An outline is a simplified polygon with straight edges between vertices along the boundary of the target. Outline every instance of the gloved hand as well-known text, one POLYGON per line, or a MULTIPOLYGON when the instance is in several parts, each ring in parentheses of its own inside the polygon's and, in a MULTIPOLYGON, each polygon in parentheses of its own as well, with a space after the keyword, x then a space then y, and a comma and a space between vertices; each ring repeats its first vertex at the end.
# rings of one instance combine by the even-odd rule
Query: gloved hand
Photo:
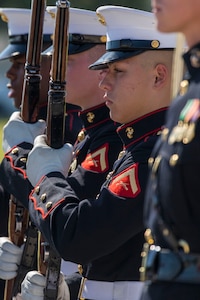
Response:
POLYGON ((6 280, 12 279, 12 278, 16 277, 19 264, 20 264, 21 259, 23 250, 23 246, 19 247, 13 244, 9 238, 5 237, 0 237, 0 278, 6 280))
MULTIPOLYGON (((44 291, 46 279, 42 274, 36 271, 31 271, 26 274, 26 275, 21 285, 21 299, 24 300, 43 300, 44 295, 44 291)), ((60 273, 59 283, 58 290, 58 295, 56 300, 70 300, 70 295, 68 286, 64 279, 64 277, 62 273, 60 273)))
POLYGON ((43 134, 46 126, 46 122, 43 120, 39 120, 35 123, 27 123, 23 121, 20 115, 20 112, 14 112, 11 116, 7 123, 3 128, 3 149, 5 153, 9 151, 10 149, 16 145, 18 145, 23 142, 25 142, 33 144, 35 137, 41 134, 43 134))
POLYGON ((34 142, 34 148, 29 153, 27 161, 26 170, 28 178, 32 185, 35 186, 41 178, 41 177, 50 173, 51 172, 60 172, 66 177, 72 160, 72 156, 73 146, 70 144, 66 143, 63 147, 58 149, 54 149, 48 146, 46 142, 46 135, 41 135, 36 138, 34 142))

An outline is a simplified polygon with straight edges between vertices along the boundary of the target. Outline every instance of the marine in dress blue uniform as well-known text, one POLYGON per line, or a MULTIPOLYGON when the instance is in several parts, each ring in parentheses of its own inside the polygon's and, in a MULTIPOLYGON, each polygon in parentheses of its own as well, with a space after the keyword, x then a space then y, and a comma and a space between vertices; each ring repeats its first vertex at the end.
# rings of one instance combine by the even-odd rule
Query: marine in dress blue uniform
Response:
MULTIPOLYGON (((7 23, 8 29, 9 44, 4 48, 0 54, 0 61, 9 59, 13 60, 26 55, 31 13, 31 9, 13 8, 0 8, 0 15, 3 21, 7 23)), ((82 127, 82 124, 79 115, 80 107, 76 106, 77 105, 68 104, 67 108, 66 119, 66 140, 74 144, 76 140, 78 134, 82 127)), ((54 28, 54 23, 50 14, 46 11, 45 13, 43 31, 43 51, 47 50, 52 44, 52 39, 54 28)), ((39 118, 46 119, 47 109, 47 101, 48 95, 46 95, 45 99, 40 99, 39 104, 39 118)), ((16 109, 20 104, 16 99, 15 104, 17 104, 16 109)), ((46 72, 43 70, 42 75, 46 72)), ((51 59, 51 57, 48 58, 51 59)))
MULTIPOLYGON (((116 131, 119 124, 111 120, 109 114, 109 110, 102 99, 102 103, 96 106, 80 112, 80 119, 83 125, 83 128, 80 133, 75 144, 74 153, 74 158, 70 168, 70 175, 67 180, 74 192, 80 200, 87 198, 95 198, 99 192, 101 186, 106 179, 106 177, 111 169, 114 162, 117 158, 119 153, 122 149, 122 142, 116 131)), ((70 8, 70 32, 69 55, 74 55, 88 50, 98 44, 104 45, 106 38, 103 34, 106 30, 96 20, 96 13, 87 11, 84 14, 82 10, 70 8), (90 22, 96 22, 97 26, 93 25, 88 27, 83 22, 88 20, 90 22), (82 24, 81 31, 79 25, 82 24), (80 17, 84 18, 81 21, 80 17)), ((10 152, 5 155, 5 159, 2 163, 2 172, 1 179, 6 188, 11 193, 22 200, 26 207, 28 196, 31 190, 26 174, 26 159, 29 152, 32 148, 32 144, 25 143, 13 148, 10 152), (11 179, 12 185, 9 184, 11 179), (17 188, 20 186, 20 190, 17 188)), ((76 281, 68 277, 67 280, 71 294, 71 299, 77 299, 77 284, 73 288, 72 285, 76 281)), ((46 54, 51 54, 51 49, 47 49, 46 54)), ((51 14, 53 9, 52 7, 51 14)))
MULTIPOLYGON (((29 30, 30 14, 31 13, 30 9, 14 8, 0 8, 0 15, 3 21, 7 23, 8 35, 9 42, 7 46, 1 51, 0 56, 0 61, 9 59, 13 59, 26 54, 27 46, 28 34, 29 30)), ((3 186, 0 186, 1 215, 0 218, 0 236, 8 236, 8 216, 9 210, 8 205, 10 196, 3 186)), ((47 12, 44 24, 43 45, 43 50, 50 46, 52 42, 51 37, 53 31, 53 27, 51 25, 51 19, 47 12)), ((4 289, 4 283, 1 279, 0 284, 1 284, 0 291, 0 298, 3 299, 4 289)))
MULTIPOLYGON (((82 264, 84 277, 81 288, 80 297, 91 299, 133 299, 137 299, 142 286, 139 282, 140 253, 142 249, 144 233, 143 214, 143 203, 148 171, 148 160, 163 123, 167 107, 161 107, 119 127, 118 133, 124 144, 124 150, 120 159, 115 163, 112 171, 103 185, 99 194, 95 197, 87 197, 82 200, 73 188, 70 178, 65 178, 59 171, 52 172, 41 178, 30 194, 29 208, 30 214, 36 225, 42 232, 51 245, 57 249, 62 258, 82 264)), ((162 49, 174 49, 175 39, 171 37, 167 38, 156 31, 151 13, 143 12, 131 9, 118 7, 102 7, 96 10, 104 24, 108 24, 108 35, 107 52, 97 62, 89 67, 93 69, 107 69, 110 63, 129 58, 149 50, 156 51, 162 49), (120 25, 116 16, 120 17, 120 25), (117 30, 121 25, 122 30, 117 30)), ((4 160, 2 167, 6 166, 9 160, 14 162, 15 167, 20 156, 18 151, 13 157, 13 148, 7 155, 8 161, 4 160)), ((82 167, 96 165, 96 160, 90 160, 95 155, 89 155, 87 160, 82 163, 82 167)), ((27 201, 23 204, 28 206, 27 201)))
MULTIPOLYGON (((29 29, 31 13, 31 9, 15 8, 0 8, 0 15, 3 21, 7 23, 8 29, 8 34, 9 44, 1 51, 0 56, 0 60, 10 59, 16 57, 20 55, 26 54, 29 29)), ((43 32, 43 50, 47 49, 52 44, 52 40, 53 26, 49 15, 46 11, 43 32)))
POLYGON ((179 94, 172 104, 167 114, 166 122, 160 138, 152 154, 150 161, 150 167, 151 173, 148 185, 145 208, 145 221, 149 229, 146 232, 146 239, 149 244, 146 248, 147 260, 143 267, 144 274, 143 278, 149 281, 142 299, 171 299, 194 300, 199 299, 200 288, 199 283, 200 278, 199 261, 200 244, 198 239, 199 225, 199 203, 198 199, 199 189, 199 144, 200 88, 200 43, 192 47, 188 52, 183 55, 187 70, 184 78, 180 85, 180 90, 179 94))
MULTIPOLYGON (((25 59, 27 48, 29 30, 31 14, 31 9, 15 8, 0 8, 0 15, 3 21, 7 23, 8 34, 9 44, 1 51, 0 56, 0 61, 6 60, 10 60, 11 64, 6 73, 6 75, 10 81, 10 85, 8 88, 14 89, 14 106, 18 109, 20 108, 22 97, 22 88, 24 79, 23 74, 23 63, 25 63, 25 59), (19 77, 18 82, 16 78, 16 77, 19 77)), ((52 35, 54 27, 51 21, 51 18, 47 12, 45 12, 44 22, 43 29, 43 40, 42 49, 44 50, 48 48, 52 43, 52 35)), ((44 99, 40 99, 39 108, 39 117, 46 119, 46 94, 44 99)), ((45 62, 45 71, 41 72, 43 77, 49 72, 47 68, 51 66, 45 62)), ((44 82, 42 80, 41 86, 46 89, 44 82)), ((45 95, 41 92, 41 96, 45 95)))

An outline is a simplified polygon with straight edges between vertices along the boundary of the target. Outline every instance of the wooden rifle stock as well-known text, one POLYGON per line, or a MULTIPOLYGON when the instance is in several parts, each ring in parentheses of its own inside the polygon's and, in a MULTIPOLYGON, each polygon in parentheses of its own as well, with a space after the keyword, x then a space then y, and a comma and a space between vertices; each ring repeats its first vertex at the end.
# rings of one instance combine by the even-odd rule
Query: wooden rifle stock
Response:
MULTIPOLYGON (((42 48, 43 28, 44 14, 46 5, 44 0, 32 0, 31 17, 31 22, 28 40, 24 82, 22 98, 22 109, 21 114, 23 121, 31 123, 37 121, 37 103, 39 100, 40 83, 41 77, 39 73, 40 69, 40 57, 42 48)), ((11 195, 9 206, 10 206, 9 213, 9 236, 11 240, 15 245, 20 246, 25 242, 25 237, 27 233, 27 229, 29 222, 28 210, 23 207, 18 199, 11 195)), ((11 280, 7 280, 6 283, 4 293, 4 300, 12 300, 20 290, 21 283, 26 273, 32 268, 34 254, 33 252, 29 258, 27 254, 23 253, 22 258, 22 265, 18 273, 17 277, 11 280)), ((34 246, 32 242, 36 243, 35 234, 33 233, 31 237, 26 236, 26 241, 33 248, 30 250, 34 252, 34 246)), ((27 249, 27 244, 25 244, 24 251, 27 249)))
MULTIPOLYGON (((65 104, 66 88, 66 83, 65 79, 66 75, 66 69, 68 53, 68 35, 69 13, 70 2, 66 1, 56 1, 57 8, 53 44, 53 52, 51 70, 51 78, 49 84, 49 91, 47 115, 47 144, 54 149, 61 148, 64 144, 65 122, 66 102, 65 104)), ((41 263, 40 270, 46 277, 46 286, 44 292, 44 300, 57 299, 59 280, 61 262, 61 258, 55 250, 49 247, 49 244, 43 240, 41 248, 43 252, 43 260, 39 260, 41 263)))
MULTIPOLYGON (((11 195, 10 199, 9 208, 9 221, 8 219, 9 224, 8 229, 9 227, 9 236, 11 240, 15 245, 20 246, 24 243, 24 238, 28 222, 28 211, 11 195)), ((8 280, 7 280, 5 284, 4 295, 4 300, 12 300, 14 295, 13 294, 13 290, 15 282, 15 277, 14 279, 8 280)))

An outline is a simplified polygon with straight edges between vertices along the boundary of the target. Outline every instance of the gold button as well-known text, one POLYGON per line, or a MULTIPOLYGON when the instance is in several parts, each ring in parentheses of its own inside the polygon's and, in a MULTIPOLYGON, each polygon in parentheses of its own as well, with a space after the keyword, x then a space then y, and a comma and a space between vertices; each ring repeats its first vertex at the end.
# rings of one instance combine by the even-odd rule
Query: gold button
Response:
POLYGON ((72 173, 76 170, 77 166, 77 159, 75 158, 72 162, 70 166, 70 169, 69 169, 71 172, 72 173))
POLYGON ((158 48, 160 44, 161 43, 157 40, 153 40, 152 42, 151 40, 151 44, 152 48, 158 48))
POLYGON ((144 234, 144 237, 145 239, 149 245, 153 245, 154 244, 154 240, 152 234, 151 229, 148 228, 148 230, 147 228, 144 234))
POLYGON ((183 80, 182 82, 181 80, 180 87, 180 95, 182 95, 186 94, 187 90, 188 90, 189 84, 188 80, 183 80))
POLYGON ((124 156, 125 152, 125 150, 122 151, 121 150, 118 156, 118 160, 122 158, 124 156))
POLYGON ((44 204, 46 201, 46 193, 45 193, 41 195, 40 199, 44 204))
POLYGON ((169 164, 170 162, 170 166, 175 166, 178 161, 179 157, 178 154, 174 154, 170 157, 169 164))
POLYGON ((195 133, 196 127, 195 123, 191 122, 190 123, 188 126, 183 139, 183 143, 186 144, 190 143, 193 139, 195 137, 195 133))
POLYGON ((156 173, 159 166, 160 162, 162 158, 160 155, 156 157, 154 163, 153 162, 152 172, 155 173, 156 173))
POLYGON ((107 175, 106 180, 110 180, 111 177, 114 171, 110 171, 107 175))
POLYGON ((169 129, 168 128, 164 128, 162 131, 162 135, 160 136, 162 136, 162 140, 165 141, 167 138, 169 131, 169 129))
POLYGON ((163 229, 163 234, 164 236, 168 236, 169 234, 169 230, 166 228, 163 229))
POLYGON ((27 158, 23 157, 19 159, 21 160, 20 161, 24 163, 28 162, 27 161, 27 158))
POLYGON ((158 136, 161 135, 162 131, 160 130, 159 130, 156 135, 158 136))
POLYGON ((152 158, 151 156, 148 160, 148 163, 149 167, 152 167, 154 160, 153 156, 152 158))
POLYGON ((19 149, 17 147, 15 148, 10 152, 13 154, 17 154, 19 151, 19 149))
POLYGON ((85 134, 84 130, 81 130, 78 135, 78 141, 80 142, 84 140, 85 138, 85 134))
POLYGON ((79 274, 81 274, 82 276, 83 272, 83 268, 81 264, 78 264, 78 270, 79 274))
POLYGON ((40 191, 40 186, 36 186, 35 189, 35 193, 38 195, 40 191))
POLYGON ((52 207, 52 202, 48 202, 46 205, 47 210, 50 210, 52 207))
POLYGON ((107 39, 106 35, 104 35, 100 37, 100 39, 102 43, 106 43, 107 39))

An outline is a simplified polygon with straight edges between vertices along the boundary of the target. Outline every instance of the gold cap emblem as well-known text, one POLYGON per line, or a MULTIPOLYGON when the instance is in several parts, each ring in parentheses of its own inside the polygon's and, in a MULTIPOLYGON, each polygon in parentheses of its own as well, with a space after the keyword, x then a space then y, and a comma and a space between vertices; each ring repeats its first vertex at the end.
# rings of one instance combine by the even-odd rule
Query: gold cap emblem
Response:
POLYGON ((79 142, 83 141, 85 138, 85 134, 84 130, 82 130, 78 133, 78 137, 77 138, 79 142))
POLYGON ((56 16, 56 14, 54 12, 50 11, 47 12, 51 15, 51 16, 54 20, 56 16))
POLYGON ((98 20, 101 24, 106 26, 106 22, 104 17, 99 13, 96 13, 98 18, 98 20))
POLYGON ((0 13, 0 14, 2 21, 6 22, 7 23, 8 23, 8 19, 6 15, 2 13, 0 13))

